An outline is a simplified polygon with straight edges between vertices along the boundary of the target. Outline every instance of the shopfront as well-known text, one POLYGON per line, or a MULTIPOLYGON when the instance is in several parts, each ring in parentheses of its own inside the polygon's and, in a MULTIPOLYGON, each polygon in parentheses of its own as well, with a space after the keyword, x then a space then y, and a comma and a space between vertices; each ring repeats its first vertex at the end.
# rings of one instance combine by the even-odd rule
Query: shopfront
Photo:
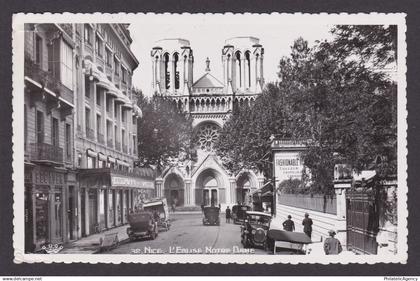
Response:
POLYGON ((98 168, 96 169, 83 169, 79 170, 78 178, 79 184, 81 190, 87 190, 86 200, 83 201, 82 211, 86 212, 81 216, 85 217, 85 223, 86 228, 85 235, 89 235, 107 229, 119 226, 127 223, 127 218, 129 211, 141 208, 141 203, 153 197, 154 195, 154 177, 143 177, 138 174, 115 170, 111 168, 98 168))
POLYGON ((36 165, 32 166, 27 165, 25 168, 25 219, 26 251, 31 252, 39 250, 44 244, 59 244, 65 242, 65 225, 67 221, 65 218, 66 204, 65 196, 66 182, 66 170, 64 169, 36 165))

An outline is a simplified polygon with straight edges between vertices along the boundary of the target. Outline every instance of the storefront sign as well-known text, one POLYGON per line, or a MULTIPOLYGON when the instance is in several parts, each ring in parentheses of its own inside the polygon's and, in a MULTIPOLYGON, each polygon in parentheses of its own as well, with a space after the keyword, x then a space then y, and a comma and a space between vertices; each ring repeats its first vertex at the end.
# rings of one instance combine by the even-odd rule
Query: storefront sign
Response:
POLYGON ((111 182, 112 186, 116 186, 131 187, 139 188, 154 189, 154 182, 151 180, 142 179, 138 178, 128 177, 112 175, 111 178, 111 182))
POLYGON ((302 172, 304 168, 299 152, 287 152, 281 151, 283 152, 276 152, 274 159, 275 170, 276 184, 278 184, 285 180, 292 179, 297 179, 302 180, 302 172))
POLYGON ((58 172, 53 169, 41 167, 35 167, 33 170, 33 182, 34 184, 43 185, 63 185, 65 181, 64 180, 64 174, 58 172))

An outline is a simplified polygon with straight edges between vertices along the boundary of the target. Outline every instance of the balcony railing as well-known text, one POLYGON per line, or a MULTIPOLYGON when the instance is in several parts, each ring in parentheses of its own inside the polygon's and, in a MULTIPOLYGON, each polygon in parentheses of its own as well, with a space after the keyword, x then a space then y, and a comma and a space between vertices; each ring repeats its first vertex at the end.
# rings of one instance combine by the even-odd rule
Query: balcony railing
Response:
POLYGON ((52 72, 49 72, 41 68, 41 66, 33 61, 31 58, 29 53, 25 53, 24 71, 24 75, 27 76, 35 81, 39 83, 44 87, 54 92, 55 93, 59 92, 60 88, 60 83, 59 79, 54 76, 52 72))
POLYGON ((94 140, 94 135, 95 137, 94 130, 90 128, 86 128, 86 137, 91 140, 94 140))
POLYGON ((113 140, 112 139, 108 139, 107 141, 107 145, 109 148, 113 148, 113 140))
POLYGON ((73 91, 64 86, 61 82, 56 73, 59 73, 57 69, 60 67, 60 62, 56 62, 50 61, 49 66, 51 71, 45 71, 29 57, 31 56, 27 53, 25 55, 24 71, 26 76, 41 84, 44 87, 50 90, 65 100, 72 104, 73 104, 74 100, 74 95, 73 91))
POLYGON ((63 164, 63 148, 44 143, 31 143, 30 146, 30 158, 32 161, 36 161, 49 162, 54 163, 63 164))
POLYGON ((97 135, 97 139, 99 143, 104 144, 105 144, 104 135, 99 133, 97 135))
POLYGON ((121 146, 120 142, 117 142, 116 140, 115 145, 115 149, 117 150, 121 150, 121 146))

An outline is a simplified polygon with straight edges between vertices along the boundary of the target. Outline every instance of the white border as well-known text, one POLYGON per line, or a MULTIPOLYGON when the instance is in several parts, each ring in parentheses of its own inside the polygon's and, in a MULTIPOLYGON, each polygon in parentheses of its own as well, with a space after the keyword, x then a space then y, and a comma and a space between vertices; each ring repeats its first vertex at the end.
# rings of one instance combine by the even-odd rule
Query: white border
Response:
POLYGON ((69 13, 55 14, 48 13, 42 14, 26 14, 20 13, 13 15, 13 43, 13 167, 14 217, 13 222, 14 226, 13 245, 15 250, 14 255, 14 263, 20 263, 24 262, 33 263, 39 262, 52 263, 62 262, 67 263, 77 262, 90 263, 126 263, 130 262, 139 263, 223 263, 236 263, 240 264, 251 263, 265 264, 282 263, 299 264, 297 263, 322 264, 339 263, 343 264, 354 263, 363 263, 372 264, 380 262, 389 263, 407 263, 407 219, 408 215, 407 202, 407 138, 406 57, 406 14, 401 13, 387 14, 372 13, 368 14, 329 14, 325 13, 315 14, 282 14, 278 13, 266 14, 234 14, 230 13, 222 14, 168 14, 156 14, 152 13, 142 14, 127 13, 109 14, 96 13, 92 14, 73 14, 69 13), (398 254, 389 256, 373 255, 332 256, 266 255, 96 255, 62 254, 49 255, 41 254, 24 254, 24 153, 23 149, 24 135, 23 117, 24 91, 24 48, 23 23, 35 23, 102 22, 128 23, 135 22, 137 16, 147 16, 154 20, 162 22, 163 18, 174 17, 180 17, 188 22, 199 17, 217 17, 220 22, 249 22, 253 20, 266 21, 276 20, 285 22, 289 19, 299 17, 301 21, 308 21, 329 24, 398 24, 398 254))

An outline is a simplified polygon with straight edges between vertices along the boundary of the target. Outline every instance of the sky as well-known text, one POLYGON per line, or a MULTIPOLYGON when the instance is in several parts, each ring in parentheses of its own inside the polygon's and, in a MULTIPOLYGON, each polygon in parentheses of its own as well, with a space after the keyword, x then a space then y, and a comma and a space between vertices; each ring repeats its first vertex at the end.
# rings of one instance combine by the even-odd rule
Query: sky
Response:
POLYGON ((167 38, 181 38, 189 40, 194 53, 194 82, 205 73, 205 63, 207 56, 210 60, 211 74, 223 82, 221 54, 226 39, 238 36, 252 36, 260 39, 260 43, 264 48, 264 77, 266 82, 277 81, 278 65, 281 57, 290 55, 290 47, 297 38, 302 37, 312 46, 316 40, 331 39, 329 31, 332 26, 324 21, 310 20, 304 20, 300 17, 283 17, 272 15, 261 16, 257 15, 213 15, 209 14, 187 15, 157 15, 147 14, 137 17, 135 23, 131 23, 129 28, 133 41, 131 49, 139 61, 139 67, 134 71, 133 80, 133 85, 143 91, 147 95, 151 94, 152 65, 150 54, 152 48, 156 45, 156 41, 167 38))

